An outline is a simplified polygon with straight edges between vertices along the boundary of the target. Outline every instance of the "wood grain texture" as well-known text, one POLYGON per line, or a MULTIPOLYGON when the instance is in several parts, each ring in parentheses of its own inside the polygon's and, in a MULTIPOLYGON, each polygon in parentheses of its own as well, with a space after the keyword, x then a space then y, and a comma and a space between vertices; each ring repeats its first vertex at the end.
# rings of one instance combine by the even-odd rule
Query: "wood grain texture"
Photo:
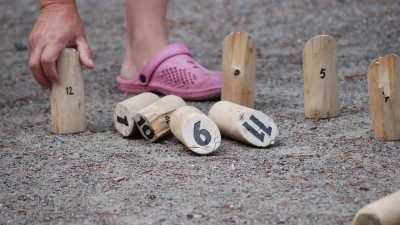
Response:
POLYGON ((278 128, 270 117, 259 111, 227 101, 221 101, 214 104, 211 108, 208 115, 217 125, 222 135, 248 144, 260 147, 265 147, 275 143, 275 139, 279 133, 278 128))
POLYGON ((338 72, 337 59, 337 51, 335 39, 327 35, 320 35, 308 40, 303 49, 303 63, 304 85, 304 103, 305 117, 310 118, 329 118, 338 116, 340 114, 339 97, 338 72))
POLYGON ((233 32, 226 37, 223 44, 222 65, 222 69, 223 77, 221 99, 227 101, 234 102, 234 103, 249 107, 254 107, 255 95, 255 83, 256 77, 255 73, 256 61, 256 44, 253 38, 249 34, 241 32, 233 32))
POLYGON ((358 211, 353 220, 353 225, 400 225, 400 191, 398 191, 374 202, 369 204, 358 211))
POLYGON ((184 106, 177 109, 172 115, 170 122, 170 128, 175 137, 179 139, 188 149, 195 153, 203 155, 209 154, 215 151, 219 148, 221 141, 221 135, 219 130, 217 126, 213 121, 197 108, 190 106, 184 106))
POLYGON ((164 136, 170 133, 170 129, 169 124, 172 113, 178 108, 186 105, 185 101, 181 98, 177 96, 173 95, 167 95, 158 100, 153 103, 142 109, 136 114, 135 118, 135 122, 137 125, 141 134, 148 140, 154 142, 158 140, 164 136))
POLYGON ((86 131, 87 127, 85 111, 85 105, 84 82, 82 74, 82 67, 77 50, 73 49, 64 49, 61 53, 57 61, 57 68, 59 79, 59 83, 53 82, 51 84, 50 94, 51 104, 52 128, 52 132, 61 134, 72 133, 77 133, 86 131))
POLYGON ((140 133, 134 119, 137 113, 142 109, 160 99, 160 97, 153 93, 147 92, 135 96, 125 100, 117 104, 113 113, 113 118, 115 127, 119 133, 121 133, 123 137, 128 137, 133 136, 140 133))
POLYGON ((368 89, 371 117, 371 121, 374 139, 379 140, 400 140, 400 70, 399 57, 396 55, 387 55, 378 58, 371 63, 368 69, 368 89))

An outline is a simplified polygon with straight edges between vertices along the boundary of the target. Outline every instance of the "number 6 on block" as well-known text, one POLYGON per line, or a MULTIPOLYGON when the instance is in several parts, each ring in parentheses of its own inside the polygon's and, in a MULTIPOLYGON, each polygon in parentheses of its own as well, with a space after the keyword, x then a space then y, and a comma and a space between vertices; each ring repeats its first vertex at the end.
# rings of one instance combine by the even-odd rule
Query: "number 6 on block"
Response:
POLYGON ((195 107, 189 106, 183 106, 176 110, 172 115, 170 122, 170 128, 172 133, 187 147, 192 151, 198 154, 203 154, 201 155, 209 154, 217 150, 220 145, 221 139, 221 135, 219 130, 216 124, 208 117, 195 107))
POLYGON ((220 130, 222 135, 245 143, 260 147, 265 147, 275 142, 275 139, 279 132, 277 127, 271 118, 259 111, 233 103, 225 101, 220 101, 213 105, 209 112, 209 116, 217 125, 220 130))

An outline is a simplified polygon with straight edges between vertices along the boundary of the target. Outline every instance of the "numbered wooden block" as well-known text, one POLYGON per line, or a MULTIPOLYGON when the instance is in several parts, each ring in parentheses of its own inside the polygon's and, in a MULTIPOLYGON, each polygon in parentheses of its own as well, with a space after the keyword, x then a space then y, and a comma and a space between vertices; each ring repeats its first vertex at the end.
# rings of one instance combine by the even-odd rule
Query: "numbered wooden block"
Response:
POLYGON ((85 112, 85 106, 84 83, 81 64, 78 51, 74 49, 68 48, 62 51, 56 63, 59 79, 58 83, 55 82, 51 83, 50 93, 51 105, 52 127, 52 132, 61 134, 72 133, 77 133, 86 131, 87 126, 85 112))
POLYGON ((119 133, 121 133, 124 137, 128 137, 133 136, 139 133, 138 127, 135 122, 135 117, 137 113, 142 109, 160 99, 160 97, 155 94, 147 92, 135 96, 125 100, 117 104, 114 111, 113 116, 115 126, 119 133))
POLYGON ((353 220, 353 225, 400 225, 400 191, 392 194, 374 202, 364 207, 358 211, 353 220))
POLYGON ((216 124, 208 117, 195 107, 189 106, 184 106, 177 109, 172 115, 170 122, 170 128, 175 137, 176 137, 187 147, 192 151, 198 154, 203 154, 201 155, 209 154, 217 150, 220 145, 221 141, 221 135, 219 130, 216 124))
POLYGON ((256 61, 256 44, 253 38, 249 34, 241 32, 233 32, 226 37, 223 44, 222 63, 222 69, 223 77, 221 99, 227 101, 234 102, 234 103, 249 107, 254 107, 255 95, 255 81, 256 77, 255 73, 256 61))
POLYGON ((265 147, 274 143, 279 132, 277 127, 271 118, 259 111, 233 103, 225 101, 220 101, 213 105, 209 112, 209 116, 217 125, 222 135, 245 143, 260 147, 265 147))
POLYGON ((339 97, 338 72, 336 43, 334 38, 327 35, 320 35, 308 40, 303 50, 303 62, 304 84, 304 103, 305 117, 310 118, 330 118, 340 115, 339 97))
POLYGON ((369 67, 367 75, 368 79, 368 88, 373 136, 377 140, 400 140, 400 70, 399 57, 396 55, 386 55, 374 60, 369 67))
POLYGON ((185 101, 181 98, 177 96, 171 95, 167 95, 146 107, 142 109, 137 113, 135 117, 135 121, 141 134, 150 141, 154 142, 158 140, 169 133, 170 133, 170 129, 169 124, 171 118, 171 114, 178 108, 186 105, 185 101))

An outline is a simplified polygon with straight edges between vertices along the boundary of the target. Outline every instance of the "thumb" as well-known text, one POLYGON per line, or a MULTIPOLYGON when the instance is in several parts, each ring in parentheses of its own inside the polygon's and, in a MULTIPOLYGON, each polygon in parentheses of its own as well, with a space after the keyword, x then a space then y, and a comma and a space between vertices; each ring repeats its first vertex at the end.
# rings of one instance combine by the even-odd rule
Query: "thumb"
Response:
POLYGON ((95 64, 94 65, 93 55, 89 45, 86 40, 86 39, 82 37, 83 38, 78 38, 76 41, 77 49, 79 53, 81 62, 88 68, 90 69, 94 68, 95 64))

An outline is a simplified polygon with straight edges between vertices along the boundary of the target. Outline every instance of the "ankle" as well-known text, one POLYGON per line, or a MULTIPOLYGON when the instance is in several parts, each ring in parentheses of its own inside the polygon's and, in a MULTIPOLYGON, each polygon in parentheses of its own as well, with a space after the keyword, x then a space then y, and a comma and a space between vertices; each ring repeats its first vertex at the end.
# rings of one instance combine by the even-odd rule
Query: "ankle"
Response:
POLYGON ((167 41, 156 41, 152 42, 148 40, 146 41, 135 41, 131 44, 132 43, 127 43, 123 62, 120 73, 123 79, 131 79, 138 75, 142 68, 147 64, 149 60, 164 48, 168 43, 167 41))

